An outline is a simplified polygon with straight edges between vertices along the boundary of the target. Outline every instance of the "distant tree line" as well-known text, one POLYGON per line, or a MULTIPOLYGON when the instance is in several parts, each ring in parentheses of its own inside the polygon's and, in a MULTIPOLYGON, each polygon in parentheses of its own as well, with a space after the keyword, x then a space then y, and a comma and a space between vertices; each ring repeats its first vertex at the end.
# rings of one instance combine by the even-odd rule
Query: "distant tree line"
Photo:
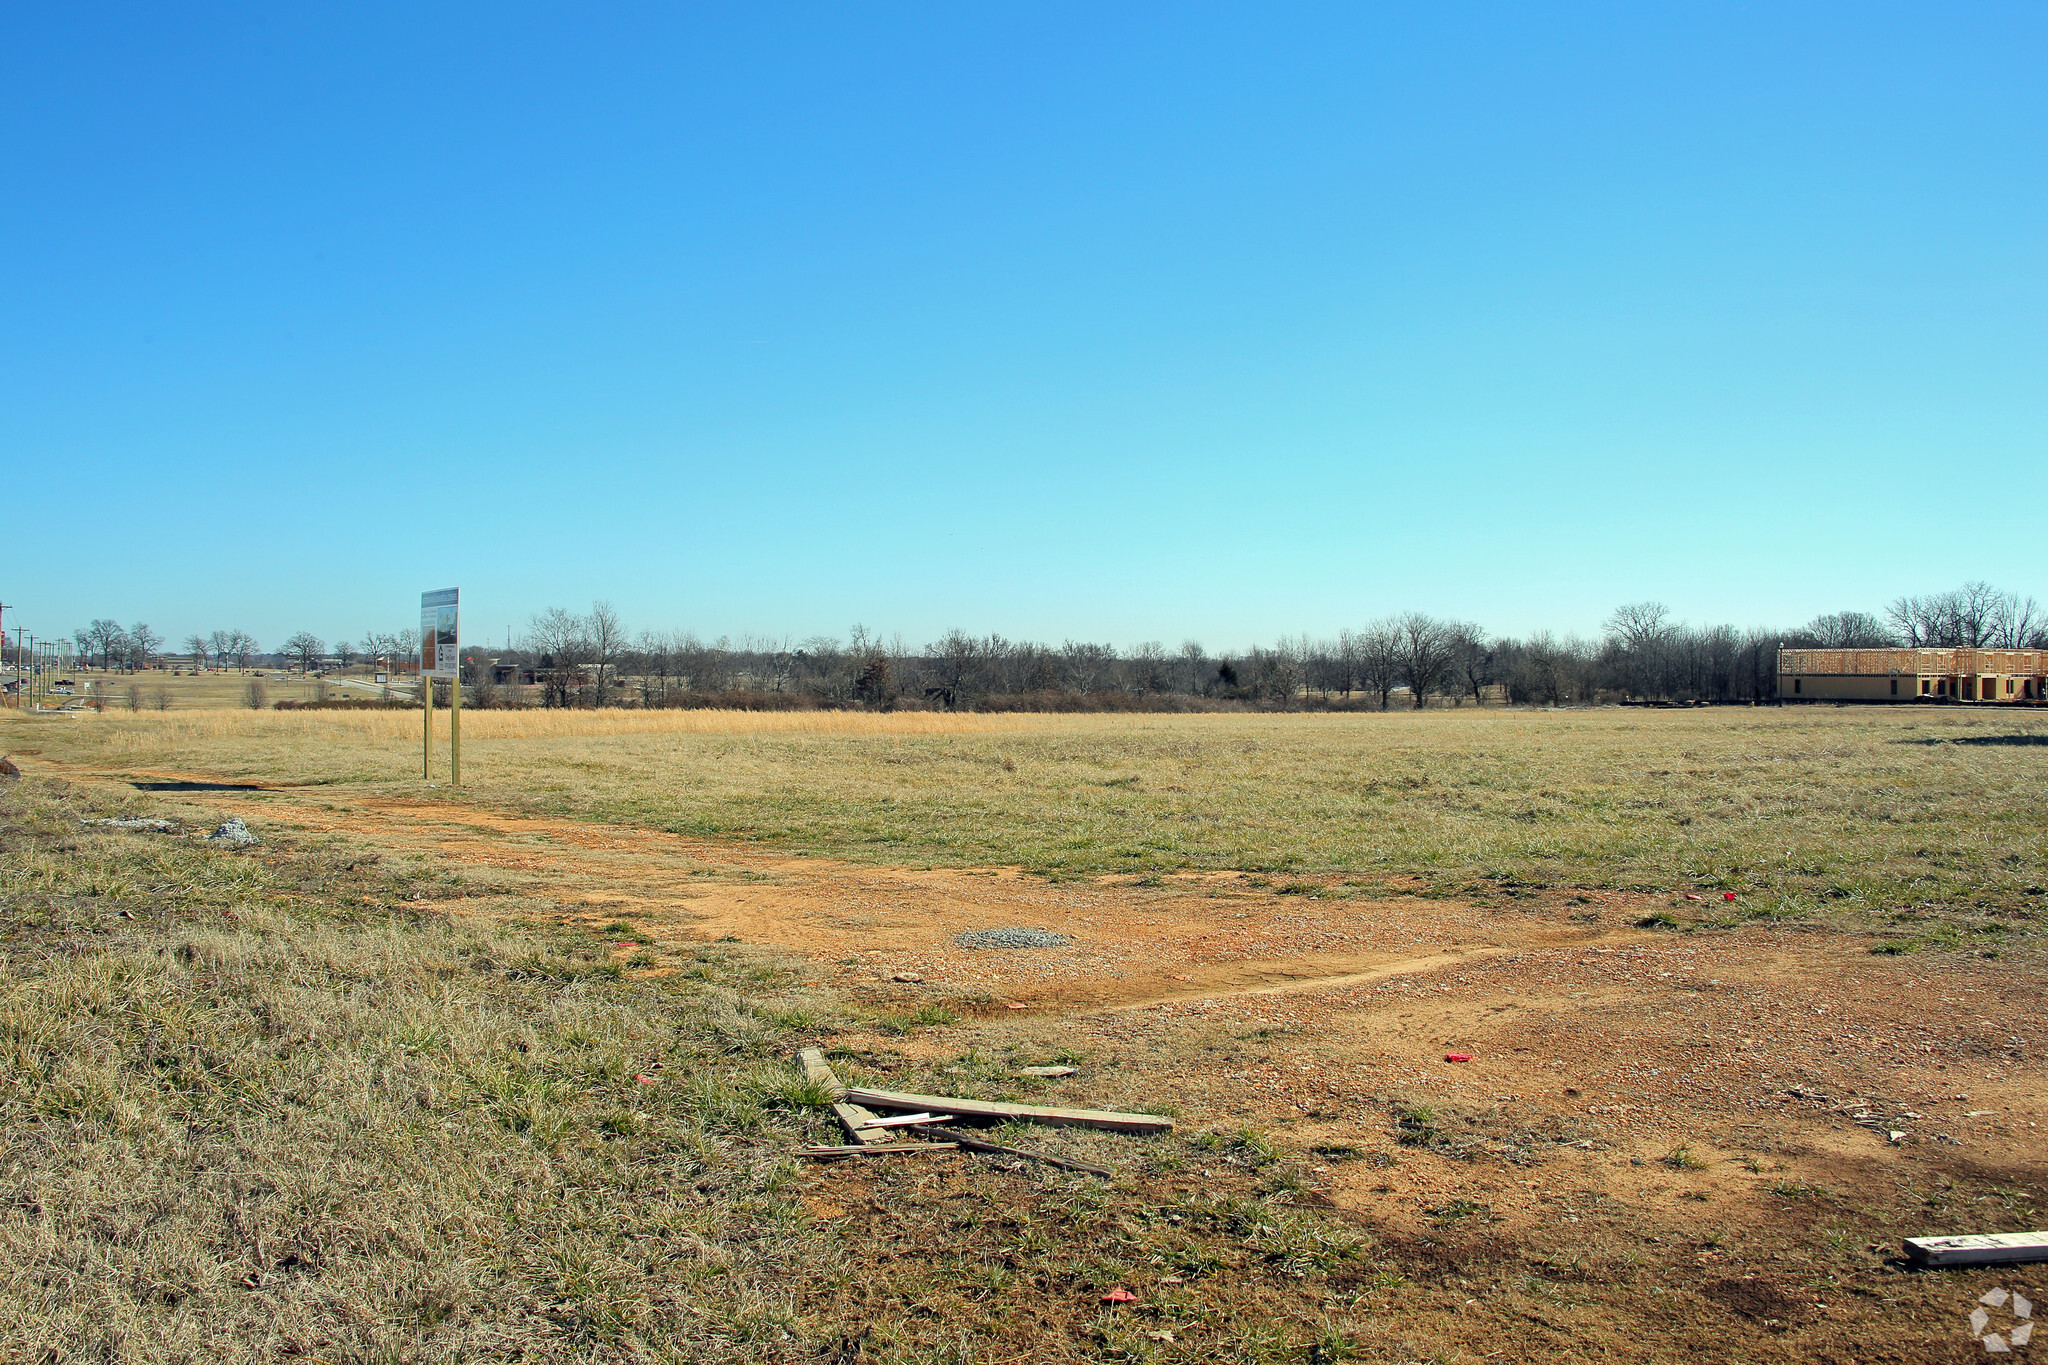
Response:
MULTIPOLYGON (((1950 592, 1897 600, 1878 615, 1854 610, 1825 614, 1795 629, 1685 624, 1656 602, 1631 603, 1614 610, 1596 639, 1538 633, 1523 638, 1492 635, 1475 624, 1406 611, 1327 637, 1299 636, 1236 652, 1212 652, 1197 640, 1127 647, 1069 640, 1057 645, 954 630, 917 648, 855 625, 847 638, 706 640, 686 631, 644 631, 632 636, 610 604, 598 603, 586 614, 553 607, 535 615, 517 649, 494 656, 534 679, 544 706, 804 705, 1044 710, 1083 709, 1368 708, 1476 703, 1489 696, 1518 703, 1561 705, 1610 700, 1740 702, 1774 700, 1779 647, 1971 646, 2048 648, 2048 626, 2034 600, 1972 583, 1950 592)), ((476 650, 465 650, 466 677, 495 693, 476 650)))
MULTIPOLYGON (((1068 640, 1057 645, 954 630, 918 647, 856 625, 846 637, 705 639, 687 631, 629 631, 614 607, 601 601, 581 614, 554 606, 534 615, 517 646, 486 658, 475 646, 463 649, 465 678, 482 704, 504 704, 527 693, 503 688, 496 673, 510 671, 548 707, 663 706, 839 707, 1016 710, 1382 709, 1504 700, 1522 704, 1569 705, 1603 701, 1765 702, 1776 697, 1776 651, 1781 647, 2048 647, 2048 622, 2034 599, 1972 582, 1950 591, 1897 599, 1877 613, 1851 609, 1821 615, 1794 629, 1686 624, 1657 602, 1628 603, 1609 615, 1599 636, 1496 636, 1469 622, 1404 611, 1324 638, 1304 635, 1236 651, 1213 652, 1196 640, 1125 647, 1068 640)), ((311 632, 297 632, 271 657, 309 673, 362 660, 400 668, 417 654, 418 633, 408 629, 328 646, 311 632)), ((144 667, 163 642, 146 625, 97 620, 75 636, 79 651, 104 667, 144 667)), ((217 667, 248 667, 258 659, 256 641, 241 631, 216 631, 184 641, 187 654, 217 667)))

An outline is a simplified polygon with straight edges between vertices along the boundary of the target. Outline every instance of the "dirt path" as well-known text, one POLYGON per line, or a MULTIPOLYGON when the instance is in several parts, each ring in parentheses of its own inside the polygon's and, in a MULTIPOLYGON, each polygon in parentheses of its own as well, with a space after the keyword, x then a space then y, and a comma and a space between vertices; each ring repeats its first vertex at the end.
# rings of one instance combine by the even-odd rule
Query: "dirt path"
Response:
MULTIPOLYGON (((201 786, 206 806, 256 822, 279 821, 312 833, 344 833, 401 854, 424 854, 458 865, 471 879, 555 902, 562 921, 593 926, 623 918, 670 945, 730 939, 791 949, 851 977, 884 980, 908 973, 1003 1003, 1072 1010, 1352 985, 1408 971, 1433 971, 1523 946, 1602 942, 1640 934, 1489 915, 1455 903, 1279 896, 1259 877, 1210 872, 1140 885, 1117 879, 1051 884, 1010 869, 918 869, 868 866, 709 844, 673 834, 490 812, 454 802, 368 796, 337 803, 330 790, 218 785, 200 773, 137 773, 147 783, 201 786), (1057 949, 1011 950, 961 947, 959 934, 1008 927, 1050 930, 1071 940, 1057 949)), ((447 908, 471 914, 480 902, 462 901, 447 908)))
MULTIPOLYGON (((453 802, 294 789, 221 788, 194 774, 150 774, 154 782, 208 784, 205 790, 159 792, 215 814, 344 835, 395 856, 426 855, 591 929, 624 918, 668 953, 726 937, 803 953, 831 983, 869 1001, 943 1002, 975 1017, 904 1039, 850 1033, 843 1045, 877 1057, 1062 1048, 1090 1058, 1063 1103, 1172 1102, 1190 1127, 1263 1129, 1311 1164, 1319 1196, 1463 1284, 1508 1262, 1541 1280, 1561 1265, 1581 1266, 1582 1298, 1546 1308, 1523 1358, 1659 1358, 1613 1336, 1619 1295, 1649 1272, 1683 1310, 1757 1359, 1805 1359, 1825 1350, 1859 1359, 1964 1359, 1954 1335, 1970 1296, 1887 1266, 1902 1236, 2048 1224, 2048 1146, 2041 1131, 2048 1007, 2039 973, 1977 956, 1875 957, 1853 936, 1769 925, 1689 935, 1632 928, 1661 899, 1581 893, 1503 911, 1439 900, 1357 898, 1336 879, 1298 878, 1286 890, 1238 873, 1051 884, 1007 869, 898 869, 782 855, 636 829, 500 814, 453 802), (1071 941, 1043 950, 964 949, 955 935, 999 926, 1050 929, 1071 941)), ((2048 1274, 2013 1274, 2031 1296, 2048 1303, 2048 1274)), ((448 901, 450 914, 491 913, 492 897, 448 901)))

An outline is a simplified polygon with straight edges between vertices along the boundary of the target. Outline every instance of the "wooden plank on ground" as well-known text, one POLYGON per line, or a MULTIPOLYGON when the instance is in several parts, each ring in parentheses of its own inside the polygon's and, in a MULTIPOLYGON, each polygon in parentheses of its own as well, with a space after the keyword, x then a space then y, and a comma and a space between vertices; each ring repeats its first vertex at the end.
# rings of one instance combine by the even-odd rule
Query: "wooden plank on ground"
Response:
POLYGON ((843 1097, 845 1089, 829 1065, 821 1049, 815 1048, 804 1048, 797 1053, 797 1060, 808 1080, 829 1088, 835 1100, 843 1097))
POLYGON ((2035 1232, 1907 1238, 1903 1243, 1908 1256, 1916 1265, 1940 1267, 2016 1263, 2048 1260, 2048 1232, 2035 1232))
POLYGON ((863 1125, 864 1130, 899 1128, 952 1121, 955 1116, 948 1114, 934 1114, 925 1112, 894 1117, 873 1119, 863 1125))
POLYGON ((1073 1109, 976 1100, 854 1087, 847 1091, 847 1100, 867 1107, 909 1112, 930 1110, 950 1113, 958 1117, 997 1120, 1014 1119, 1057 1126, 1081 1126, 1136 1133, 1161 1133, 1173 1130, 1173 1120, 1158 1116, 1113 1111, 1073 1109))
POLYGON ((816 1159, 834 1159, 859 1156, 925 1153, 957 1150, 957 1144, 951 1141, 931 1142, 856 1144, 841 1146, 816 1146, 797 1149, 795 1155, 801 1158, 816 1159))
POLYGON ((892 1136, 888 1130, 871 1127, 878 1117, 864 1106, 843 1102, 833 1104, 833 1112, 849 1135, 856 1143, 869 1145, 886 1144, 892 1136))
POLYGON ((797 1061, 808 1079, 825 1088, 835 1101, 832 1106, 834 1115, 856 1144, 869 1145, 886 1143, 891 1135, 887 1131, 866 1128, 877 1116, 862 1106, 845 1102, 846 1089, 828 1063, 820 1048, 804 1048, 797 1053, 797 1061))

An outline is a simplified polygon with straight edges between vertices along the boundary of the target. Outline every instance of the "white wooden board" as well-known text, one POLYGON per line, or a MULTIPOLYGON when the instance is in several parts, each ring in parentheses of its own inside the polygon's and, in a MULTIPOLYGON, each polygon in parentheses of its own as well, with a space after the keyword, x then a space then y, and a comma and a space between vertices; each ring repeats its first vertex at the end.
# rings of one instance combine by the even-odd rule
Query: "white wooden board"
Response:
POLYGON ((2048 1232, 2037 1231, 2024 1233, 1965 1235, 1907 1238, 1904 1243, 1907 1256, 1917 1264, 1937 1267, 2048 1261, 2048 1232))

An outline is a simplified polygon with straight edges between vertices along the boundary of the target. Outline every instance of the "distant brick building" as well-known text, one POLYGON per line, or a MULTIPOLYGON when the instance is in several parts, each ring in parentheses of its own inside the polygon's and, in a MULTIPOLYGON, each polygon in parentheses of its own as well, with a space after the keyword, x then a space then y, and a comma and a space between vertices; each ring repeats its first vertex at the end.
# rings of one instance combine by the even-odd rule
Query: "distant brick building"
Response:
POLYGON ((1883 649, 1782 649, 1778 651, 1778 694, 1781 701, 1944 702, 2039 704, 2048 696, 2048 650, 1945 648, 1891 648, 1883 649))

